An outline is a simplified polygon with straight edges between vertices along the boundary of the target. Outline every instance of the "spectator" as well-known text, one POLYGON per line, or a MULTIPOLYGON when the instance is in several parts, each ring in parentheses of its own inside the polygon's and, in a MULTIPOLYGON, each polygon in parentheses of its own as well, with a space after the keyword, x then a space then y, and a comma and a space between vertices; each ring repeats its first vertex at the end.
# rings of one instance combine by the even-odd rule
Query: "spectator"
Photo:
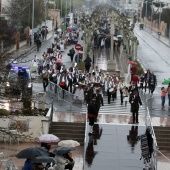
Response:
POLYGON ((131 72, 131 76, 132 78, 134 74, 135 75, 137 73, 137 69, 135 65, 132 65, 131 70, 130 68, 131 72))
POLYGON ((162 105, 162 109, 164 109, 165 105, 164 107, 165 101, 166 92, 167 92, 165 88, 163 86, 161 89, 161 97, 162 105))
POLYGON ((33 170, 33 164, 30 159, 26 159, 25 163, 24 164, 23 170, 33 170))

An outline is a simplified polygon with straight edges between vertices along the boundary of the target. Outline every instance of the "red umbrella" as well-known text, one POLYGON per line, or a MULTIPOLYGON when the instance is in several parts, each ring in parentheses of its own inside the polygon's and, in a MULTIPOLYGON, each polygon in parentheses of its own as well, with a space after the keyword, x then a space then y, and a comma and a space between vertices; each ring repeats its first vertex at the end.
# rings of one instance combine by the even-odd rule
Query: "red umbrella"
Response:
POLYGON ((57 63, 62 63, 62 60, 58 58, 56 62, 57 63))
POLYGON ((129 61, 128 64, 135 65, 137 65, 137 63, 133 61, 129 61))

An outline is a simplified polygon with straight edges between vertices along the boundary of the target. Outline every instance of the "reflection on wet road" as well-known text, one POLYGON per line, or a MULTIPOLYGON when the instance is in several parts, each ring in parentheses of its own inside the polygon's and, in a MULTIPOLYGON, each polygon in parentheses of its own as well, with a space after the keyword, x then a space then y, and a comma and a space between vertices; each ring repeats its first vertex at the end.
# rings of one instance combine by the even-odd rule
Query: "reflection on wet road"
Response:
POLYGON ((95 132, 94 135, 87 135, 85 146, 86 150, 85 157, 85 165, 84 169, 87 170, 136 170, 140 169, 141 170, 143 166, 143 161, 139 160, 141 156, 140 142, 137 140, 139 136, 145 132, 145 126, 124 125, 102 124, 95 124, 93 128, 95 132))

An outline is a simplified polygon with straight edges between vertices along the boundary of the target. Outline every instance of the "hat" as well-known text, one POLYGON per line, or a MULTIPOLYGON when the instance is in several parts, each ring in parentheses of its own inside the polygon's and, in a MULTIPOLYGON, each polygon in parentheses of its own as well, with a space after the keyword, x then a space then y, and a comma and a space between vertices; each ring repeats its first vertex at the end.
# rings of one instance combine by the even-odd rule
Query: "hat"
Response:
POLYGON ((109 72, 107 72, 105 73, 109 75, 109 72))

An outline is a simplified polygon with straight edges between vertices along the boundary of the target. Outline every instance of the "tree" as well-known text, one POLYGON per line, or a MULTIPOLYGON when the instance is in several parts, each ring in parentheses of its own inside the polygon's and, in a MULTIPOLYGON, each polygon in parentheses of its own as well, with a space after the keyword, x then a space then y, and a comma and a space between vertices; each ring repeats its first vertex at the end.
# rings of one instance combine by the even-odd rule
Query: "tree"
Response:
POLYGON ((13 25, 6 20, 4 18, 0 17, 0 42, 1 46, 0 51, 0 64, 2 70, 4 65, 4 64, 7 58, 6 53, 11 47, 12 46, 15 44, 15 36, 16 30, 14 26, 13 28, 13 25))
MULTIPOLYGON (((6 13, 9 15, 10 21, 16 28, 18 30, 23 33, 23 29, 24 30, 26 26, 32 27, 32 3, 33 1, 31 0, 16 0, 14 1, 10 1, 8 6, 6 8, 6 13)), ((44 2, 41 0, 34 0, 34 24, 35 27, 40 24, 41 24, 45 17, 44 18, 45 13, 44 6, 45 8, 44 2)))

